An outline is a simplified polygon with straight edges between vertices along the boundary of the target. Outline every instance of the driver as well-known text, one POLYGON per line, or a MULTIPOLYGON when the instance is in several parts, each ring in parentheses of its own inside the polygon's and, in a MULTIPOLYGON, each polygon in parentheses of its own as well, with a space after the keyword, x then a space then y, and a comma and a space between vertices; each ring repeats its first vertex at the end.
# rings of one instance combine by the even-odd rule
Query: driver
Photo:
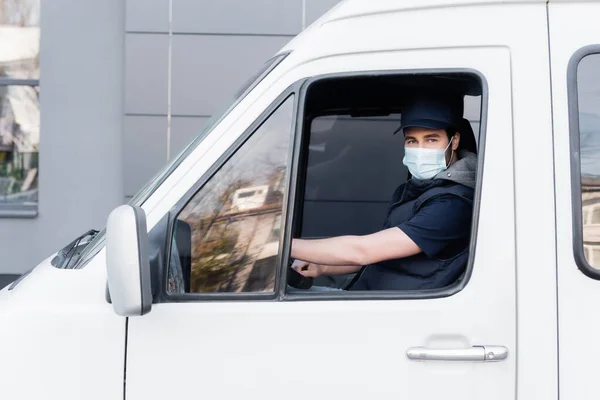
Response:
MULTIPOLYGON (((403 161, 413 178, 399 186, 393 195, 382 229, 375 233, 362 236, 342 236, 315 240, 293 239, 291 257, 296 259, 292 267, 302 275, 315 278, 324 275, 337 275, 361 272, 347 290, 412 290, 441 288, 454 282, 464 271, 468 258, 477 159, 475 154, 461 149, 459 127, 463 117, 463 99, 432 95, 415 98, 402 112, 401 125, 395 133, 403 130, 405 154, 403 161)), ((341 290, 333 288, 314 287, 310 290, 341 290)))

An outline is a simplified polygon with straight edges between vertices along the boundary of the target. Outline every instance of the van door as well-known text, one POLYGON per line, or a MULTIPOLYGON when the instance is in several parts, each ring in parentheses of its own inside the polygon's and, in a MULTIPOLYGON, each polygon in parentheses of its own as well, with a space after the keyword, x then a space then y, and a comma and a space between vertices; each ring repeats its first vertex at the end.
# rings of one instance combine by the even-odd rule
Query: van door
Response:
MULTIPOLYGON (((148 398, 255 398, 270 399, 343 398, 347 399, 388 398, 431 399, 435 398, 488 399, 506 400, 515 397, 516 343, 515 218, 510 57, 507 48, 490 47, 369 53, 331 57, 297 67, 291 75, 308 77, 339 72, 339 66, 356 71, 406 70, 410 73, 454 69, 480 73, 483 80, 482 132, 478 181, 471 265, 460 289, 440 295, 366 294, 362 298, 294 299, 294 295, 280 293, 285 254, 284 234, 290 230, 285 202, 296 190, 291 179, 293 155, 298 152, 300 130, 296 130, 295 113, 303 113, 302 92, 294 86, 270 105, 213 167, 205 171, 189 171, 197 175, 186 196, 173 207, 171 220, 186 221, 203 271, 179 288, 177 276, 182 270, 170 269, 162 300, 148 315, 128 320, 126 392, 127 400, 144 400, 148 398), (223 284, 220 274, 210 265, 234 265, 231 260, 236 259, 234 267, 244 271, 223 284), (484 354, 485 345, 508 349, 508 356, 493 363, 495 354, 484 354), (244 257, 231 256, 242 252, 244 257)), ((176 233, 168 236, 174 250, 187 251, 177 245, 176 233)))
POLYGON ((600 387, 596 384, 597 370, 588 361, 600 358, 600 318, 597 308, 600 303, 600 201, 600 104, 600 26, 597 19, 600 14, 600 2, 575 3, 567 2, 550 2, 549 7, 549 19, 552 83, 554 137, 557 235, 560 394, 560 398, 596 399, 600 397, 600 387))

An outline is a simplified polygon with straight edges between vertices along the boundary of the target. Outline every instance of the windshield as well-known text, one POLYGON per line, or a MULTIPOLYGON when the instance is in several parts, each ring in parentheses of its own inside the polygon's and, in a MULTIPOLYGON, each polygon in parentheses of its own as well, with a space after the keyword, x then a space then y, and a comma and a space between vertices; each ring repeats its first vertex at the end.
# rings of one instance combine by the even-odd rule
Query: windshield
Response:
MULTIPOLYGON (((237 91, 232 100, 220 113, 216 113, 211 117, 192 141, 184 150, 152 178, 127 204, 137 206, 141 206, 168 177, 183 161, 224 118, 271 72, 282 62, 289 53, 282 53, 272 58, 265 63, 260 70, 256 73, 237 91)), ((102 247, 104 243, 105 233, 105 229, 102 229, 83 251, 79 260, 74 266, 74 268, 82 268, 92 256, 96 254, 102 247)))

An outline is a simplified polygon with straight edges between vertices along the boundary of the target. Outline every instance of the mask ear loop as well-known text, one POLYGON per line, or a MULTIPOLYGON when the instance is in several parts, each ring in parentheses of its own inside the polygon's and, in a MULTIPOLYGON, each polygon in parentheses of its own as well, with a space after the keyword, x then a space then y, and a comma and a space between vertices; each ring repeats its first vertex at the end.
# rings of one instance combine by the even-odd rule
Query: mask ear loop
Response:
MULTIPOLYGON (((451 157, 449 161, 446 165, 446 168, 448 168, 452 161, 454 154, 454 150, 452 150, 451 155, 451 157)), ((445 150, 445 151, 451 146, 453 141, 455 137, 455 135, 453 135, 450 139, 450 141, 448 145, 445 150)))

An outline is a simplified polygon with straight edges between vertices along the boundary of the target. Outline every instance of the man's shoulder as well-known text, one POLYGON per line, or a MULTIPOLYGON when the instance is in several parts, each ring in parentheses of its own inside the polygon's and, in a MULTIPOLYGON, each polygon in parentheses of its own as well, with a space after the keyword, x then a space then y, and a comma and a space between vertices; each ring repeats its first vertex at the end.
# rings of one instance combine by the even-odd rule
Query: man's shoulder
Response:
POLYGON ((441 194, 423 202, 414 212, 415 216, 419 216, 421 221, 427 221, 426 224, 434 226, 449 226, 451 230, 466 228, 462 224, 454 225, 457 221, 467 221, 472 217, 473 209, 473 205, 471 201, 460 196, 452 194, 441 194))
POLYGON ((437 203, 446 205, 450 203, 462 204, 466 204, 472 207, 474 195, 474 189, 464 185, 456 183, 445 185, 435 187, 425 192, 419 197, 417 207, 418 208, 428 205, 437 203))

